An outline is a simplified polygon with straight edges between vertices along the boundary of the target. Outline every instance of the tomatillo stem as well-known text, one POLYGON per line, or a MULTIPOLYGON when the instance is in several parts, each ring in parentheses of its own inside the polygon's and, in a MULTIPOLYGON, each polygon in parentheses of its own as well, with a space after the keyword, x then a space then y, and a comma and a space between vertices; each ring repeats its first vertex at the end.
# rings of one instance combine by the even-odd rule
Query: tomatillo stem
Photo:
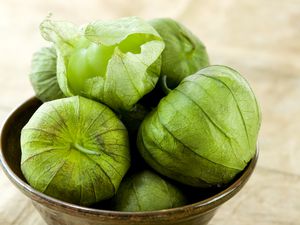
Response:
POLYGON ((72 145, 74 146, 74 148, 79 151, 83 153, 96 155, 100 155, 100 153, 92 150, 87 149, 80 145, 76 143, 72 145))

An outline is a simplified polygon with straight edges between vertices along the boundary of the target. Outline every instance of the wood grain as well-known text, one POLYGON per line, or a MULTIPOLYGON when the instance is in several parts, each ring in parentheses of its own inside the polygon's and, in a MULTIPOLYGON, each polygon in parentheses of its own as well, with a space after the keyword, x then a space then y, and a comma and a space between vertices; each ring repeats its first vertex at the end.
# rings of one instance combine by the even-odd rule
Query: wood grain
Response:
MULTIPOLYGON (((56 19, 67 19, 79 24, 96 19, 103 19, 134 15, 140 16, 146 19, 157 17, 172 17, 181 21, 202 39, 207 47, 212 64, 225 64, 234 68, 242 73, 249 81, 260 102, 263 116, 263 121, 259 139, 260 145, 260 158, 257 169, 247 185, 237 196, 221 207, 210 225, 298 225, 300 217, 300 153, 299 149, 300 143, 300 103, 300 0, 252 0, 213 0, 209 1, 201 0, 134 0, 129 2, 120 0, 95 0, 85 1, 75 0, 71 2, 57 0, 47 1, 29 0, 25 1, 11 0, 9 1, 0 1, 0 28, 1 36, 0 47, 1 51, 0 60, 0 122, 3 122, 5 116, 13 108, 28 98, 33 95, 27 75, 30 67, 30 60, 32 53, 40 47, 46 45, 40 36, 38 28, 40 22, 49 12, 53 12, 56 19)), ((18 191, 12 185, 0 169, 0 225, 46 225, 34 209, 29 200, 18 191)))

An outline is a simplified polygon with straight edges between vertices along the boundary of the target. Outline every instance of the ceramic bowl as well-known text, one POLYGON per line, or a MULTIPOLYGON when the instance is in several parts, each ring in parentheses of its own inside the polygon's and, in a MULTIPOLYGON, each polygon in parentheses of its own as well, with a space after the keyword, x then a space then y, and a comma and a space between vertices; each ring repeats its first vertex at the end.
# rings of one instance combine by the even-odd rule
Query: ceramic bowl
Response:
POLYGON ((3 170, 13 184, 22 192, 31 199, 33 204, 40 214, 49 225, 139 225, 143 224, 148 225, 206 225, 211 219, 215 213, 218 207, 238 193, 248 180, 254 170, 258 156, 258 151, 253 159, 249 162, 248 166, 243 170, 235 180, 225 187, 207 190, 198 190, 199 194, 195 193, 194 203, 177 208, 147 212, 122 212, 112 211, 94 208, 83 207, 65 202, 48 196, 36 190, 29 186, 21 172, 20 165, 21 154, 20 147, 20 134, 21 130, 35 111, 42 103, 37 98, 33 97, 21 105, 11 113, 3 125, 1 135, 1 144, 0 159, 3 170))

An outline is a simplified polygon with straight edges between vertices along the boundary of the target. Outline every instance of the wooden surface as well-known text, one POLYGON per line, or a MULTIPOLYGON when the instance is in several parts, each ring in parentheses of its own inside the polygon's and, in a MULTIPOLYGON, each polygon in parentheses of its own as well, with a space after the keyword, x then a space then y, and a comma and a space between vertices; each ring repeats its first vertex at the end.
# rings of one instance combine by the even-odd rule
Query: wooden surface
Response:
MULTIPOLYGON (((38 28, 40 22, 49 12, 53 12, 56 19, 67 19, 79 24, 96 19, 104 19, 135 15, 148 19, 155 17, 174 17, 183 23, 199 36, 206 45, 213 64, 225 64, 238 70, 247 78, 258 98, 262 109, 263 121, 259 139, 260 145, 260 157, 256 171, 244 189, 220 209, 209 225, 300 225, 300 215, 300 33, 300 0, 294 0, 187 0, 137 0, 133 1, 117 0, 64 1, 56 0, 48 1, 28 0, 24 1, 12 0, 0 0, 0 104, 0 122, 2 122, 9 111, 34 94, 27 77, 30 64, 30 59, 33 52, 46 44, 40 36, 38 28)), ((45 225, 27 198, 22 195, 8 180, 0 169, 0 225, 45 225)))

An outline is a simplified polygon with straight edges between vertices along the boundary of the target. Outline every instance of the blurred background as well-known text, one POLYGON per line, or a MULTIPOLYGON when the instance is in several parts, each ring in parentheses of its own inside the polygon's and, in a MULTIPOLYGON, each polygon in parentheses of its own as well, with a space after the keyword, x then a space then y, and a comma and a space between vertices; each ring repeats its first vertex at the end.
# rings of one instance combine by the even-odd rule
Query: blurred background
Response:
MULTIPOLYGON (((206 45, 212 64, 225 64, 239 71, 250 83, 260 103, 263 116, 263 120, 259 140, 260 156, 257 168, 246 187, 235 197, 220 208, 210 225, 299 225, 300 215, 300 83, 300 0, 182 0, 134 0, 130 1, 122 0, 77 0, 69 1, 53 0, 49 1, 31 0, 22 1, 14 0, 0 0, 0 123, 4 121, 5 117, 11 110, 34 94, 29 82, 28 75, 32 53, 47 44, 39 34, 39 23, 52 11, 54 19, 67 20, 80 24, 99 19, 110 19, 134 15, 147 19, 158 17, 171 17, 181 22, 199 37, 206 45)), ((0 225, 45 225, 27 198, 14 188, 0 169, 0 225)))

